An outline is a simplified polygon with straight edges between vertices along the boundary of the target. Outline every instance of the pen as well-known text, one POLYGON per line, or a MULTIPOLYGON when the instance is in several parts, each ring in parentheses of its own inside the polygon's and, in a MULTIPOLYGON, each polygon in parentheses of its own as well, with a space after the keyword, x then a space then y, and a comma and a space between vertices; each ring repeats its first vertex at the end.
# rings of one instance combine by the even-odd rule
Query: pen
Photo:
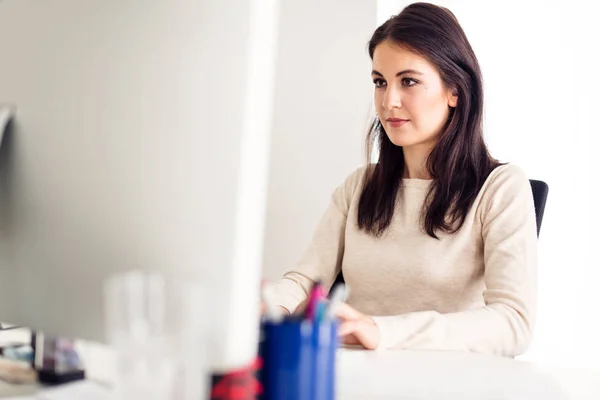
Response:
POLYGON ((320 322, 325 319, 327 311, 327 305, 326 298, 325 300, 324 298, 319 301, 317 305, 315 314, 315 318, 314 318, 316 322, 320 322))
POLYGON ((317 310, 319 304, 325 297, 323 293, 322 285, 320 281, 316 281, 313 286, 310 293, 306 307, 305 318, 308 319, 314 320, 316 316, 317 310))
POLYGON ((339 307, 339 305, 345 301, 347 297, 348 291, 347 287, 343 283, 339 283, 341 284, 336 285, 333 290, 331 295, 329 307, 327 311, 327 319, 335 319, 337 310, 339 307))

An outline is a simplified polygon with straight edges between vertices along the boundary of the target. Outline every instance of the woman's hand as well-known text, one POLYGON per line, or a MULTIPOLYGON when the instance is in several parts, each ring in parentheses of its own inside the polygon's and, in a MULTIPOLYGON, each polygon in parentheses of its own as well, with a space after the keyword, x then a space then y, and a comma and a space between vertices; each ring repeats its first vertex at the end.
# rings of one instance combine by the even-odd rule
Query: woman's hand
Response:
POLYGON ((342 338, 342 343, 350 345, 361 345, 367 349, 372 350, 377 348, 381 340, 379 328, 371 317, 363 314, 343 302, 337 309, 337 315, 340 320, 339 334, 342 338))

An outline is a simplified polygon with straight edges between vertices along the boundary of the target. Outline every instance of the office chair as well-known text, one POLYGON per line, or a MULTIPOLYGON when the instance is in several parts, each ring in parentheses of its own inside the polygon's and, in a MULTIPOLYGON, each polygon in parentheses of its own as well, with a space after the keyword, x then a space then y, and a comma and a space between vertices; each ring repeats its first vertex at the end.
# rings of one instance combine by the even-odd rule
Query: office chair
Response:
MULTIPOLYGON (((530 180, 530 184, 531 186, 534 203, 536 218, 537 232, 538 238, 540 231, 549 189, 548 185, 544 182, 539 180, 530 180)), ((339 283, 344 283, 344 280, 342 272, 340 272, 333 283, 332 287, 339 283)))
POLYGON ((548 186, 545 182, 537 180, 530 180, 534 201, 535 210, 536 218, 537 232, 538 238, 541 227, 547 198, 549 190, 548 186))

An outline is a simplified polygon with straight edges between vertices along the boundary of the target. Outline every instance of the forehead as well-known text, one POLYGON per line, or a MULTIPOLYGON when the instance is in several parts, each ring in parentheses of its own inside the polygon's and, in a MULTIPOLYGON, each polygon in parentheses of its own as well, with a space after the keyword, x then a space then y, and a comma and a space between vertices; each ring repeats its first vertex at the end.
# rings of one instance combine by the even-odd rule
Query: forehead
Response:
POLYGON ((373 69, 385 75, 394 75, 398 72, 408 69, 413 69, 426 74, 436 73, 436 69, 428 60, 423 57, 404 47, 398 45, 392 41, 386 40, 379 44, 375 49, 373 55, 373 69))

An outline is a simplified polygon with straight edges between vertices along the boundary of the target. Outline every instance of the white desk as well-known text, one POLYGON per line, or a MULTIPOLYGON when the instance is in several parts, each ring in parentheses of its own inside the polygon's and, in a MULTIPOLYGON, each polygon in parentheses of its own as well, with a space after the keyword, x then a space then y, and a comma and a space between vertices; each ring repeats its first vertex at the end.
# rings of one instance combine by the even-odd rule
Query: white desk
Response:
POLYGON ((365 400, 401 399, 422 400, 428 399, 461 400, 531 400, 600 399, 600 372, 566 370, 560 371, 546 369, 531 363, 505 358, 493 357, 474 354, 443 352, 417 352, 399 351, 371 352, 351 350, 344 350, 339 353, 338 382, 339 400, 365 400))
MULTIPOLYGON (((600 372, 566 370, 560 371, 548 369, 526 362, 503 358, 461 353, 439 352, 419 352, 397 351, 373 352, 357 350, 340 350, 338 356, 338 400, 386 400, 390 399, 431 400, 435 399, 454 400, 596 400, 600 399, 600 372)), ((61 393, 46 391, 37 392, 33 386, 24 387, 0 383, 0 399, 13 396, 26 395, 23 399, 48 400, 81 400, 82 391, 92 394, 93 400, 112 400, 113 396, 104 386, 91 383, 92 387, 73 386, 70 392, 68 387, 60 388, 61 393)), ((90 370, 90 378, 105 381, 111 371, 103 371, 110 363, 105 356, 87 361, 102 360, 90 370)))

